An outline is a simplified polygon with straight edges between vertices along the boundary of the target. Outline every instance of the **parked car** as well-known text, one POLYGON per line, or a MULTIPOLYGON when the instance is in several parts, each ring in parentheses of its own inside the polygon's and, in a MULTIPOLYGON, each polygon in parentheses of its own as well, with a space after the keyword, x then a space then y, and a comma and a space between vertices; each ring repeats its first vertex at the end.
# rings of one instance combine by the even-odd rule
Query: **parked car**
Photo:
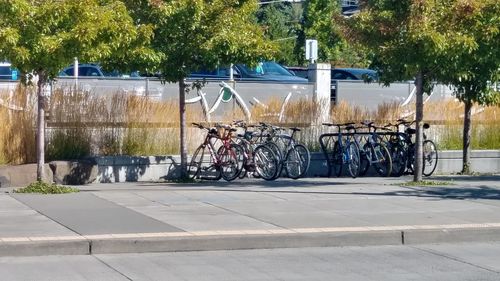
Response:
MULTIPOLYGON (((134 77, 140 77, 138 70, 130 73, 131 74, 124 74, 120 72, 115 70, 116 71, 107 72, 102 69, 100 65, 96 64, 88 63, 83 64, 78 64, 78 76, 81 77, 121 77, 125 78, 134 77)), ((70 65, 62 70, 59 74, 59 76, 74 76, 74 66, 70 65)))
POLYGON ((295 75, 303 78, 308 79, 308 69, 307 67, 291 66, 290 66, 286 68, 295 75))
MULTIPOLYGON (((278 63, 271 61, 259 62, 255 67, 250 67, 244 64, 237 64, 233 65, 233 78, 238 81, 264 81, 287 82, 308 82, 307 79, 296 76, 278 63)), ((193 80, 197 79, 218 80, 228 80, 230 76, 230 66, 220 67, 213 70, 208 70, 194 71, 188 78, 193 80)))
MULTIPOLYGON (((105 77, 104 73, 99 65, 95 64, 79 64, 78 67, 78 76, 85 77, 105 77)), ((74 69, 75 71, 74 65, 70 65, 62 70, 59 74, 59 76, 74 76, 74 69)))
POLYGON ((0 80, 5 80, 14 81, 19 79, 19 72, 14 67, 13 69, 11 63, 5 62, 0 62, 0 80))
POLYGON ((372 82, 372 81, 376 81, 378 80, 378 76, 376 71, 370 69, 354 68, 336 68, 331 70, 331 80, 362 80, 372 82))
MULTIPOLYGON (((378 80, 378 76, 376 71, 368 69, 354 68, 335 68, 331 70, 331 80, 363 80, 372 82, 378 80)), ((308 68, 306 67, 290 66, 286 68, 295 75, 304 78, 308 79, 308 68)))

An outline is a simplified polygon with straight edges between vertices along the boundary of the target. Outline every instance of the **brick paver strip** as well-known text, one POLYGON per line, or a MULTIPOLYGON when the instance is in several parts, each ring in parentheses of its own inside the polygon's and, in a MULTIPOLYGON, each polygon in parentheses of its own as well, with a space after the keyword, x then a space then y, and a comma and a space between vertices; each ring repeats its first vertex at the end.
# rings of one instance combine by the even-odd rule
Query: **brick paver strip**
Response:
POLYGON ((29 237, 12 237, 0 238, 0 241, 4 243, 15 242, 42 241, 80 240, 107 239, 142 238, 188 237, 223 236, 235 236, 268 235, 273 236, 285 234, 302 233, 321 233, 344 232, 366 232, 410 230, 461 229, 473 229, 496 228, 500 227, 500 223, 485 223, 481 224, 459 224, 437 225, 407 225, 387 226, 365 227, 339 227, 317 228, 295 228, 279 230, 273 229, 268 230, 264 229, 260 230, 245 230, 221 231, 166 232, 146 233, 133 233, 109 234, 76 236, 55 236, 47 237, 43 236, 29 237))

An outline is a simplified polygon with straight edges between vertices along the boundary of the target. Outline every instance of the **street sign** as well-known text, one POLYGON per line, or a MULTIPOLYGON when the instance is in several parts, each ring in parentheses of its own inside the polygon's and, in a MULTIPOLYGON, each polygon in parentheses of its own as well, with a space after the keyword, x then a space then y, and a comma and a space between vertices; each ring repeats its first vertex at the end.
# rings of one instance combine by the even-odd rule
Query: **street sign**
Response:
POLYGON ((307 60, 308 60, 312 63, 314 63, 318 58, 318 44, 317 40, 313 39, 307 39, 306 42, 306 53, 305 55, 307 60))

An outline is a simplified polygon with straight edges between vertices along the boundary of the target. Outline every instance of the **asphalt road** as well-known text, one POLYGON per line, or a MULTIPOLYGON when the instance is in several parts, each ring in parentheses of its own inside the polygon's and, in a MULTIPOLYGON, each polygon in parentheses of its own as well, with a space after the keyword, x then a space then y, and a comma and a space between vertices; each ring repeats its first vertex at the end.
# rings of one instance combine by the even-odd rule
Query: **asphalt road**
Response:
POLYGON ((0 272, 1 280, 29 281, 88 280, 96 281, 101 280, 234 280, 352 280, 360 281, 369 280, 451 280, 455 281, 468 280, 500 280, 500 243, 476 243, 472 244, 450 244, 407 246, 391 246, 279 249, 163 253, 145 254, 131 254, 79 256, 11 257, 0 258, 0 272))

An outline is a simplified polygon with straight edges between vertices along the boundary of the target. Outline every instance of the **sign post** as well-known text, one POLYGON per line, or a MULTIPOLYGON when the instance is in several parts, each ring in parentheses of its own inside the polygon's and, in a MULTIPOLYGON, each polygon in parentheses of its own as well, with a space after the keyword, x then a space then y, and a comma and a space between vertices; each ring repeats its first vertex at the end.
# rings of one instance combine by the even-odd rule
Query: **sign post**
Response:
POLYGON ((307 39, 305 49, 306 49, 305 56, 308 61, 312 64, 317 61, 318 57, 318 44, 317 40, 313 39, 307 39))

